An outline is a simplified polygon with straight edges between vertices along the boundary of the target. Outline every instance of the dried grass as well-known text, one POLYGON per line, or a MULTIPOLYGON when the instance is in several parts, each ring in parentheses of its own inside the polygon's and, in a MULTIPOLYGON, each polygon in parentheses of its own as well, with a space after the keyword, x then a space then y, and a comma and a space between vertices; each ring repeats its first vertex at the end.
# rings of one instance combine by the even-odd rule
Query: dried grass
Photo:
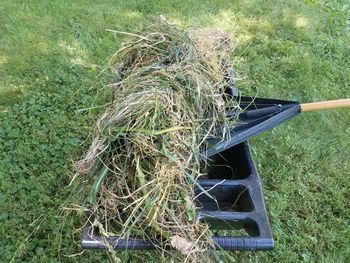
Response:
POLYGON ((207 225, 199 222, 197 218, 198 209, 195 204, 194 187, 197 179, 202 176, 201 167, 205 159, 200 153, 206 148, 205 141, 212 137, 227 138, 230 125, 234 125, 235 118, 226 118, 225 108, 237 107, 236 102, 227 99, 227 90, 225 62, 234 48, 228 36, 217 31, 196 31, 180 30, 162 18, 136 34, 112 31, 126 36, 126 41, 120 50, 113 55, 108 68, 119 75, 119 81, 110 85, 115 91, 115 97, 112 104, 96 123, 93 143, 84 158, 77 163, 77 170, 87 183, 85 189, 87 204, 91 209, 101 233, 117 235, 126 238, 136 235, 145 239, 160 241, 160 251, 169 245, 181 252, 183 261, 207 262, 215 257, 215 251, 207 225))

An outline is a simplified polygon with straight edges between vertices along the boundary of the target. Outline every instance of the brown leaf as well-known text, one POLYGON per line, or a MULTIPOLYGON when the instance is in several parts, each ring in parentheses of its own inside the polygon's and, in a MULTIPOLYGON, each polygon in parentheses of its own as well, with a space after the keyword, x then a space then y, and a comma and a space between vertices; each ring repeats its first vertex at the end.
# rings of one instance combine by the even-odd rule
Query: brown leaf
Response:
POLYGON ((186 239, 177 235, 174 235, 176 236, 171 237, 171 245, 176 249, 182 253, 183 255, 187 255, 191 252, 195 252, 200 250, 195 246, 194 242, 189 241, 186 239))

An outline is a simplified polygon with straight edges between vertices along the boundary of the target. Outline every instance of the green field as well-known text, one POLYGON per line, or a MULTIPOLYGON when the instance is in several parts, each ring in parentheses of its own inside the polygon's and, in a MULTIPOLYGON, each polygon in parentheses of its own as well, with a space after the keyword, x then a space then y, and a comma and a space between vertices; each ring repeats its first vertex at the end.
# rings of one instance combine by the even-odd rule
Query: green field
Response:
MULTIPOLYGON (((110 260, 106 252, 82 251, 79 245, 83 219, 81 210, 72 217, 61 211, 67 200, 73 162, 88 148, 89 142, 85 142, 91 132, 90 128, 101 108, 85 110, 93 105, 104 105, 111 97, 106 85, 114 79, 107 74, 98 75, 120 45, 122 39, 104 29, 133 30, 140 28, 150 17, 162 14, 170 20, 182 26, 201 27, 215 27, 229 32, 237 41, 234 66, 244 79, 237 84, 247 94, 306 102, 350 97, 350 1, 305 0, 273 1, 199 1, 132 1, 23 1, 1 0, 0 7, 0 262, 106 262, 110 260)), ((316 113, 306 113, 280 127, 255 138, 251 142, 264 188, 265 199, 276 244, 275 250, 270 252, 236 252, 231 254, 239 262, 350 262, 350 110, 343 109, 316 113)), ((123 262, 157 262, 155 254, 139 252, 121 252, 120 256, 123 262)))

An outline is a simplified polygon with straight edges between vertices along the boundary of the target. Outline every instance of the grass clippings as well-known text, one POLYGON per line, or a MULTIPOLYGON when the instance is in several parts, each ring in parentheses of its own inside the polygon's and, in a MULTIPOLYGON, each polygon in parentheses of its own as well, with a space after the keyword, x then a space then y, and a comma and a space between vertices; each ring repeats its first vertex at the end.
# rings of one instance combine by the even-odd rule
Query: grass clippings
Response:
POLYGON ((233 45, 227 35, 217 32, 208 36, 208 31, 192 31, 180 29, 170 24, 163 17, 136 34, 110 30, 115 33, 126 36, 126 40, 119 51, 114 54, 106 70, 110 70, 116 74, 118 81, 109 85, 114 92, 113 102, 98 120, 95 126, 93 143, 84 158, 77 163, 77 170, 84 177, 86 200, 94 217, 94 223, 104 235, 116 235, 126 239, 136 236, 159 244, 159 250, 163 252, 166 247, 173 247, 183 261, 207 261, 215 258, 215 250, 207 224, 200 223, 197 218, 198 209, 195 204, 194 187, 197 179, 203 175, 202 169, 204 158, 201 154, 205 148, 206 139, 213 137, 225 139, 229 136, 228 130, 236 121, 236 117, 226 118, 226 107, 239 108, 236 101, 228 99, 227 92, 227 61, 233 49, 233 45))

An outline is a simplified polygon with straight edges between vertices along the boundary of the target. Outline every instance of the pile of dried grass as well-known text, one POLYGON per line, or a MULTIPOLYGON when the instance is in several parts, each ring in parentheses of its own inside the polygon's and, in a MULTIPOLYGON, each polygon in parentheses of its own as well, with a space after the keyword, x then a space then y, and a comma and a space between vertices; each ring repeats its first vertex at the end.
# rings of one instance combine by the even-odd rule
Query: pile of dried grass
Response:
POLYGON ((235 118, 227 119, 224 108, 239 108, 235 101, 226 99, 225 67, 222 63, 232 50, 232 44, 227 36, 220 33, 213 34, 215 42, 205 31, 189 31, 181 30, 161 19, 136 34, 117 32, 127 35, 127 40, 110 61, 111 70, 118 73, 119 81, 111 85, 115 91, 115 97, 113 103, 97 121, 93 142, 86 156, 77 163, 78 172, 83 175, 86 182, 87 199, 95 219, 94 223, 104 235, 117 235, 126 238, 137 235, 147 240, 160 240, 160 249, 171 245, 183 254, 183 260, 208 262, 214 249, 207 226, 198 222, 193 188, 197 179, 203 175, 201 169, 203 158, 200 153, 205 149, 205 140, 210 137, 226 138, 230 126, 234 125, 235 118))

